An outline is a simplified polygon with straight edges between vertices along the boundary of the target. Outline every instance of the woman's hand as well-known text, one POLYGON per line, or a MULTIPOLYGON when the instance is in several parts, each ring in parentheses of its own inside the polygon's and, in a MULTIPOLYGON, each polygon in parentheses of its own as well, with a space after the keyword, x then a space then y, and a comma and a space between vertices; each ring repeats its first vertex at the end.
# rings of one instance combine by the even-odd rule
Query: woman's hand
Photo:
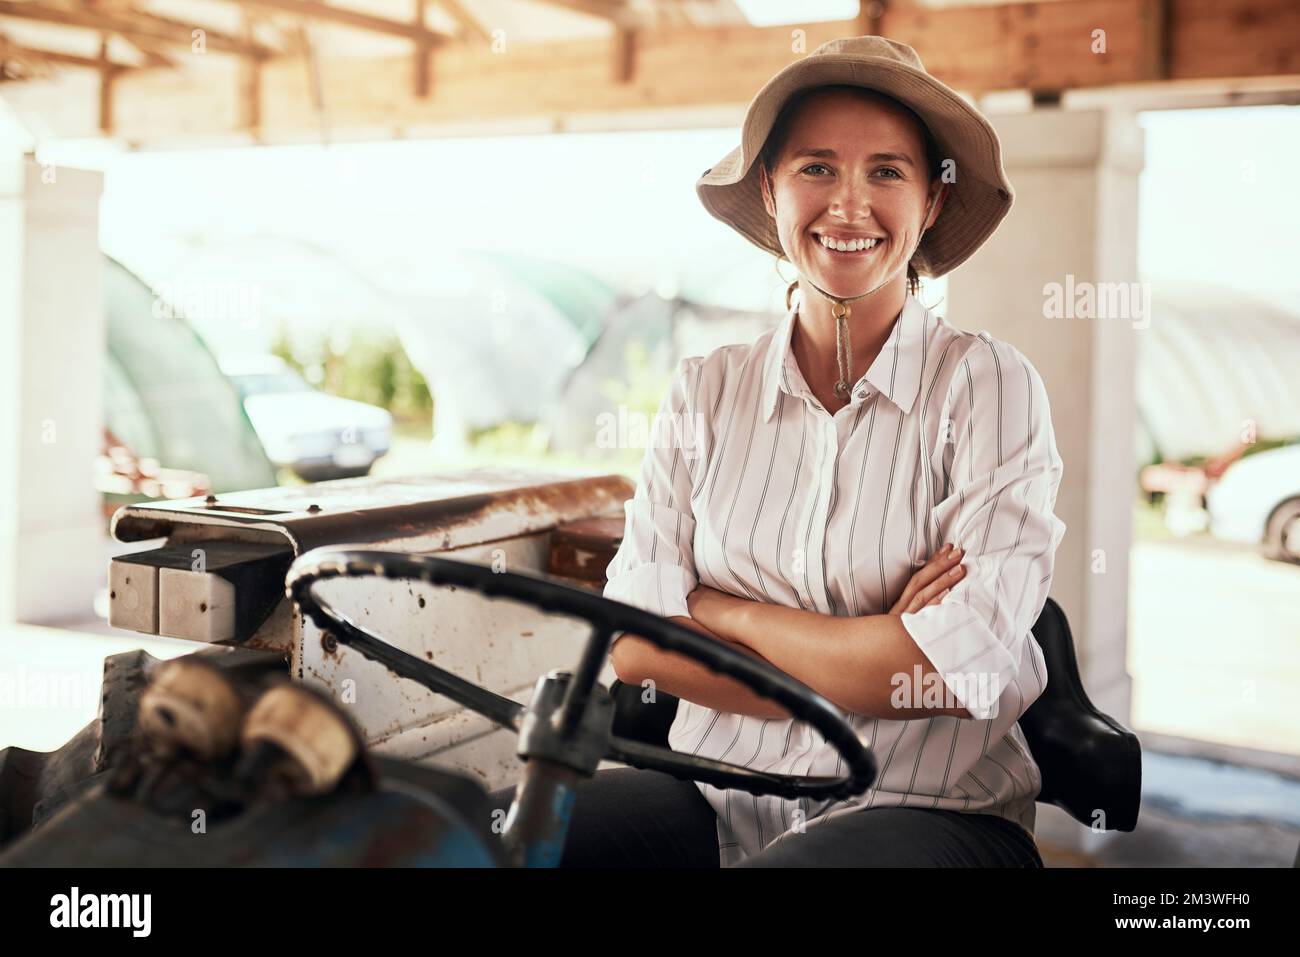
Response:
POLYGON ((914 613, 927 606, 939 603, 951 587, 961 581, 966 569, 959 563, 964 551, 952 545, 946 545, 934 557, 912 575, 902 595, 888 613, 899 617, 902 613, 914 613))
POLYGON ((687 597, 688 610, 691 618, 718 636, 743 644, 744 625, 742 616, 746 608, 754 603, 742 598, 699 584, 687 597))
MULTIPOLYGON (((761 653, 762 649, 754 646, 747 616, 756 606, 764 605, 699 584, 687 597, 688 612, 691 618, 718 636, 748 646, 761 653)), ((965 551, 950 545, 942 549, 928 562, 913 574, 902 595, 888 613, 897 616, 918 611, 925 606, 940 603, 949 590, 965 576, 965 568, 959 563, 965 551)))

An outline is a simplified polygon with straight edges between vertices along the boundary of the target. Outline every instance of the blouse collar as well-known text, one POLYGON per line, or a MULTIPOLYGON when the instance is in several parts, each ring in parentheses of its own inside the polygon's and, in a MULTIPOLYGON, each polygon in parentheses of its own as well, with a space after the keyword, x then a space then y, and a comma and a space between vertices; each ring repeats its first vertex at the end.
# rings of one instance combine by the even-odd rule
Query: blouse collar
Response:
MULTIPOLYGON (((910 411, 919 392, 923 360, 925 321, 928 311, 913 294, 908 293, 901 314, 895 322, 889 338, 866 373, 855 383, 852 391, 856 391, 865 383, 869 383, 883 394, 905 414, 910 411)), ((793 330, 798 312, 797 300, 776 328, 770 341, 764 365, 763 396, 763 410, 765 421, 770 421, 775 410, 780 391, 789 391, 784 374, 786 363, 795 364, 791 347, 793 330)))

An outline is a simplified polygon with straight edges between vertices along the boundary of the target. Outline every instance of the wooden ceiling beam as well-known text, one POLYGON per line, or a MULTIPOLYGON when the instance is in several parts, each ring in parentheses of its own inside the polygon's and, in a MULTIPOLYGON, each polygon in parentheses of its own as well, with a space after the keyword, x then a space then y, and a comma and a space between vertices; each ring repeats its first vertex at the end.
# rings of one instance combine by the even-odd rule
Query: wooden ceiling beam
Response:
POLYGON ((109 58, 108 49, 108 38, 105 34, 100 40, 99 55, 100 78, 98 111, 100 131, 105 135, 112 135, 114 131, 113 98, 113 87, 120 70, 109 58))
POLYGON ((1300 74, 1300 5, 1293 0, 1067 0, 972 7, 930 8, 886 3, 880 33, 915 46, 929 71, 954 88, 974 94, 1006 88, 1048 92, 1160 81, 1300 74))
MULTIPOLYGON (((432 45, 423 41, 417 41, 414 56, 414 76, 415 96, 422 98, 428 98, 431 92, 432 73, 430 58, 432 45)), ((425 28, 425 0, 415 0, 413 24, 422 30, 425 28)))
MULTIPOLYGON (((452 43, 438 50, 436 89, 427 98, 413 95, 411 57, 330 59, 313 84, 305 82, 301 62, 279 57, 266 62, 262 75, 262 133, 268 143, 309 138, 321 121, 316 101, 328 103, 332 135, 373 137, 387 130, 404 133, 446 125, 562 119, 585 114, 744 106, 772 75, 801 56, 791 51, 791 26, 728 25, 711 28, 637 30, 634 68, 627 83, 611 82, 611 39, 595 38, 536 44, 512 43, 510 56, 495 55, 487 45, 452 43)), ((932 8, 885 5, 880 32, 915 46, 933 75, 966 94, 1023 88, 1049 100, 1059 91, 1188 82, 1225 84, 1257 78, 1300 89, 1300 7, 1291 0, 1063 0, 1001 6, 932 8), (1105 47, 1094 52, 1093 31, 1105 30, 1105 47)), ((164 74, 135 72, 119 79, 114 111, 117 134, 142 144, 238 134, 241 125, 236 85, 211 82, 210 74, 195 70, 164 74)), ((804 24, 807 52, 826 40, 853 34, 858 20, 804 24)), ((22 96, 22 84, 7 84, 7 97, 22 96)))
POLYGON ((618 0, 536 0, 545 5, 606 20, 620 27, 631 28, 647 26, 642 17, 618 0))
MULTIPOLYGON (((262 59, 254 57, 243 57, 240 62, 239 80, 241 105, 241 125, 256 138, 260 135, 262 123, 262 59)), ((254 43, 256 19, 252 14, 245 12, 242 18, 245 42, 254 43)))
POLYGON ((174 59, 168 53, 164 45, 156 41, 138 37, 129 37, 122 37, 143 56, 147 65, 155 67, 174 68, 176 64, 174 59))
POLYGON ((1169 69, 1169 0, 1141 0, 1139 54, 1138 71, 1146 80, 1157 81, 1167 78, 1169 69))
POLYGON ((162 28, 172 30, 181 35, 191 38, 183 41, 184 45, 188 46, 192 43, 192 34, 195 29, 205 30, 207 44, 220 51, 242 56, 251 56, 266 59, 281 52, 261 44, 254 39, 249 39, 220 31, 215 32, 218 44, 213 47, 214 32, 211 28, 151 12, 136 11, 138 16, 147 17, 148 21, 162 28))
POLYGON ((318 0, 230 0, 241 6, 292 14, 314 21, 407 39, 434 46, 447 42, 450 38, 415 22, 392 20, 347 8, 329 5, 318 0))
POLYGON ((620 27, 615 30, 614 45, 613 82, 620 84, 630 83, 634 79, 636 64, 637 30, 628 28, 620 27))
MULTIPOLYGON (((138 36, 123 36, 122 38, 142 56, 147 66, 173 68, 175 63, 165 45, 161 41, 138 36)), ((128 15, 141 15, 148 16, 147 12, 135 9, 134 0, 85 0, 86 7, 111 14, 123 12, 128 15)))
MULTIPOLYGON (((15 43, 4 34, 0 34, 0 66, 7 64, 18 64, 31 71, 31 75, 46 75, 50 66, 72 66, 79 69, 98 70, 103 66, 97 57, 81 56, 52 49, 28 46, 24 43, 15 43)), ((121 64, 121 69, 129 69, 125 64, 121 64)))
POLYGON ((629 8, 620 0, 536 0, 542 4, 567 11, 580 13, 608 21, 616 28, 612 38, 612 83, 623 84, 631 83, 634 73, 638 30, 650 25, 644 17, 629 8))
MULTIPOLYGON (((70 67, 100 70, 104 65, 99 57, 88 57, 16 43, 6 36, 0 34, 0 60, 10 58, 70 67)), ((134 68, 126 64, 112 64, 118 68, 124 70, 134 68)))
POLYGON ((490 30, 458 0, 437 0, 437 5, 456 21, 459 27, 468 35, 484 42, 491 42, 492 38, 490 30))
POLYGON ((85 7, 79 8, 54 7, 34 2, 19 2, 15 0, 0 0, 0 17, 30 20, 117 34, 129 39, 139 39, 189 47, 193 41, 193 30, 204 30, 206 46, 221 52, 245 55, 269 56, 272 51, 260 46, 251 46, 238 39, 200 24, 187 24, 151 14, 139 13, 109 13, 85 7))

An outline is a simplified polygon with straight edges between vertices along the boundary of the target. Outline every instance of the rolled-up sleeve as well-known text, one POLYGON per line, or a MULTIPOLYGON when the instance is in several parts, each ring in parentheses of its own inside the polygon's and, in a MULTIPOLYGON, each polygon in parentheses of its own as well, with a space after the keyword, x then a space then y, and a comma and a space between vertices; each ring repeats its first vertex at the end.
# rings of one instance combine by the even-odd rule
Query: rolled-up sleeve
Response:
MULTIPOLYGON (((945 494, 929 515, 936 543, 954 542, 964 550, 965 575, 940 603, 901 616, 901 623, 974 720, 995 716, 1000 692, 1018 681, 1022 661, 1030 660, 1031 629, 1049 594, 1056 551, 1067 526, 1053 511, 1063 470, 1054 437, 1047 394, 1037 371, 1014 347, 982 334, 959 364, 948 392, 948 414, 941 425, 945 494)), ((1041 693, 1047 675, 1036 675, 1034 697, 1041 693)))
POLYGON ((665 617, 688 616, 687 597, 698 583, 693 553, 694 520, 690 500, 696 468, 701 468, 705 437, 698 418, 690 408, 699 373, 700 360, 697 356, 680 362, 650 429, 641 474, 633 497, 625 503, 625 526, 621 546, 606 570, 608 581, 603 595, 665 617))

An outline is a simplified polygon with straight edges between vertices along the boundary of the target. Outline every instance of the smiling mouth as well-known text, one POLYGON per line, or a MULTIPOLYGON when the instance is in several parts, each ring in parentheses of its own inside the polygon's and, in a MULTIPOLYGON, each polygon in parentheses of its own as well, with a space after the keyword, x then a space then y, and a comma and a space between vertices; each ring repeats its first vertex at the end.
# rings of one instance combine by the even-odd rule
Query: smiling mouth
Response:
POLYGON ((827 254, 837 258, 864 258, 869 256, 884 242, 879 238, 861 238, 854 240, 835 240, 821 234, 814 234, 818 244, 827 254))

